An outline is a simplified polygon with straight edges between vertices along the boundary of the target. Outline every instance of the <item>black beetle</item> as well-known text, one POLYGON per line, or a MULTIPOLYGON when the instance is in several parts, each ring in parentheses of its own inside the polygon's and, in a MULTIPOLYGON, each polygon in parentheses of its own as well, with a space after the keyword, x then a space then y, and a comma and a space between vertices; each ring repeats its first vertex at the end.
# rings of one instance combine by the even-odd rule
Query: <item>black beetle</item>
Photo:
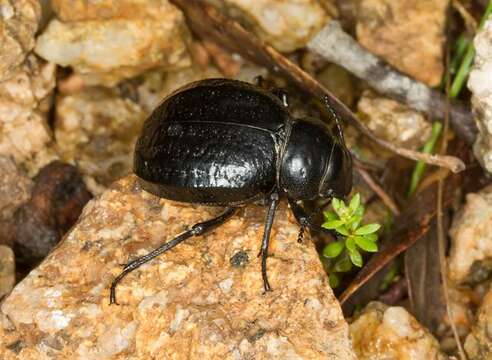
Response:
POLYGON ((331 110, 338 130, 333 133, 326 124, 314 118, 296 119, 289 114, 285 95, 271 93, 257 86, 236 80, 208 79, 189 84, 170 95, 157 107, 146 121, 136 145, 134 157, 134 170, 145 190, 160 197, 177 201, 228 207, 223 213, 215 218, 195 225, 175 238, 147 254, 126 264, 121 274, 114 279, 111 286, 110 303, 116 303, 115 287, 126 274, 190 237, 201 235, 221 225, 234 214, 238 206, 253 202, 261 202, 269 207, 261 247, 263 283, 265 291, 271 290, 266 274, 266 261, 270 234, 276 208, 281 194, 286 194, 293 213, 301 226, 299 241, 306 226, 319 230, 298 202, 320 198, 343 197, 350 192, 352 184, 352 162, 350 154, 344 143, 343 136, 336 114, 331 110))

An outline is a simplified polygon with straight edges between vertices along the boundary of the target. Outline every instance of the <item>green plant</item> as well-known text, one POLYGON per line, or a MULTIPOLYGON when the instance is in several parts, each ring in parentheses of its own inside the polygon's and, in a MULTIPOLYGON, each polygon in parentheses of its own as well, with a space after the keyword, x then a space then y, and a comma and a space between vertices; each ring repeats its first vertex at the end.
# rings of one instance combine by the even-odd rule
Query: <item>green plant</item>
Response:
MULTIPOLYGON (((426 165, 423 161, 418 161, 415 166, 411 177, 410 184, 407 194, 407 198, 410 198, 415 192, 425 171, 426 165)), ((442 128, 442 124, 439 122, 434 122, 432 126, 431 134, 429 138, 422 148, 421 152, 431 154, 433 151, 436 143, 441 133, 442 128)))
POLYGON ((362 268, 363 262, 361 251, 368 252, 378 252, 377 240, 378 238, 377 232, 381 226, 375 223, 364 225, 361 224, 364 214, 365 209, 361 201, 360 194, 356 193, 352 198, 348 206, 346 205, 344 201, 336 198, 332 199, 332 209, 324 212, 324 220, 323 227, 335 232, 337 240, 327 245, 323 250, 322 255, 326 259, 325 263, 328 268, 330 284, 333 287, 338 287, 340 280, 338 273, 342 273, 350 271, 353 265, 362 268))

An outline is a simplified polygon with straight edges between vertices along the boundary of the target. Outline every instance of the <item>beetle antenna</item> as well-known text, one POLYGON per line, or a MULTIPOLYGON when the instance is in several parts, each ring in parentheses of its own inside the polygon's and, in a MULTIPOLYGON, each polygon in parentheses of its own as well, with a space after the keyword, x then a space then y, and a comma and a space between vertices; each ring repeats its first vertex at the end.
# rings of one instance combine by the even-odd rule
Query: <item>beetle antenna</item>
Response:
POLYGON ((330 104, 328 100, 328 96, 324 95, 323 98, 324 103, 326 107, 332 115, 334 117, 338 133, 339 136, 342 141, 343 145, 345 143, 344 138, 343 132, 341 124, 341 120, 339 116, 336 113, 333 108, 330 104))

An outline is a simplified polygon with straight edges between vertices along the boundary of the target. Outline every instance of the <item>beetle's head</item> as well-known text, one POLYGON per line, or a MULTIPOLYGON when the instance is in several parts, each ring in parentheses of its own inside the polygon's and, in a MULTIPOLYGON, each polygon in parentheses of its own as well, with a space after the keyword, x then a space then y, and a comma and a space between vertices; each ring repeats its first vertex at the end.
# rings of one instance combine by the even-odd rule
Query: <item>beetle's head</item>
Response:
POLYGON ((313 118, 304 118, 293 122, 287 143, 283 154, 280 172, 280 185, 287 193, 290 198, 296 200, 312 200, 318 197, 343 197, 350 192, 352 184, 352 162, 350 154, 346 148, 342 137, 331 131, 325 123, 313 118))
POLYGON ((342 198, 346 196, 350 193, 352 185, 352 161, 350 153, 343 143, 339 142, 335 142, 325 169, 325 171, 320 184, 320 196, 325 198, 334 197, 342 198))

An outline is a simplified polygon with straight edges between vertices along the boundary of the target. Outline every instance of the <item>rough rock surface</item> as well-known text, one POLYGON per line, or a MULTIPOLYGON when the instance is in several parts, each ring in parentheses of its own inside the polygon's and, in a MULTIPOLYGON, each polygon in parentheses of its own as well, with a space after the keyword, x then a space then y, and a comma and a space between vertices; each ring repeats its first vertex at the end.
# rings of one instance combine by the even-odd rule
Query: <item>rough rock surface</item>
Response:
POLYGON ((107 185, 124 175, 128 174, 132 167, 133 149, 142 124, 146 114, 138 103, 114 89, 107 89, 100 87, 87 87, 77 93, 58 97, 56 108, 55 137, 62 159, 67 162, 74 163, 84 175, 92 177, 100 184, 107 185))
POLYGON ((370 360, 390 359, 399 360, 411 360, 448 359, 439 349, 439 343, 428 331, 419 324, 415 318, 402 307, 390 307, 378 302, 371 302, 350 325, 350 332, 354 343, 354 347, 359 359, 370 360))
POLYGON ((407 107, 399 102, 386 98, 378 96, 371 92, 366 91, 358 102, 358 112, 371 130, 379 137, 406 148, 417 149, 425 143, 431 132, 431 126, 425 119, 424 115, 407 107))
POLYGON ((11 248, 5 245, 0 245, 0 300, 11 291, 15 283, 15 258, 14 253, 11 248))
POLYGON ((130 19, 148 17, 157 18, 161 12, 170 11, 168 0, 84 0, 51 0, 53 9, 60 20, 64 22, 79 21, 95 20, 119 18, 130 19))
POLYGON ((0 81, 8 79, 16 69, 16 67, 22 63, 29 52, 34 46, 35 42, 34 37, 41 15, 41 8, 38 0, 0 0, 0 81))
POLYGON ((444 32, 448 0, 410 0, 404 1, 382 0, 360 0, 356 30, 359 42, 375 54, 381 57, 398 69, 432 86, 436 86, 440 83, 443 71, 443 59, 442 50, 445 39, 444 32))
POLYGON ((469 77, 468 86, 473 95, 472 98, 472 105, 479 132, 474 147, 474 151, 475 155, 484 168, 492 174, 492 85, 490 81, 492 77, 492 19, 488 19, 483 28, 476 36, 474 42, 476 53, 473 67, 469 77))
POLYGON ((224 4, 231 15, 247 25, 263 40, 270 44, 279 51, 290 52, 305 46, 309 41, 323 26, 330 19, 326 11, 325 11, 318 0, 226 0, 224 4))
POLYGON ((466 203, 461 211, 455 215, 450 232, 452 242, 449 259, 449 277, 453 282, 457 284, 465 282, 476 277, 473 273, 480 270, 479 262, 492 257, 492 235, 490 228, 492 221, 492 187, 488 186, 477 193, 466 194, 466 203))
POLYGON ((82 77, 86 84, 93 85, 99 84, 112 86, 124 79, 133 77, 153 68, 162 68, 168 71, 173 71, 190 65, 190 59, 185 44, 186 40, 189 35, 184 23, 184 18, 181 12, 166 0, 145 2, 146 7, 134 12, 130 10, 140 7, 144 3, 140 0, 131 1, 127 0, 112 9, 108 9, 109 1, 76 1, 73 7, 71 1, 58 1, 55 8, 67 19, 85 20, 83 21, 62 22, 57 19, 52 20, 43 33, 38 37, 35 50, 42 57, 63 66, 70 66, 82 77), (98 13, 100 18, 94 18, 98 13))
POLYGON ((0 156, 0 244, 5 244, 12 245, 13 238, 12 237, 14 223, 13 220, 13 216, 18 207, 28 200, 30 197, 32 185, 33 185, 31 179, 16 165, 12 159, 6 157, 0 156))
POLYGON ((467 337, 464 344, 465 350, 470 360, 475 360, 490 359, 492 356, 492 344, 490 330, 492 326, 492 291, 488 291, 490 292, 485 296, 482 304, 478 312, 478 321, 474 326, 471 333, 467 337))
POLYGON ((273 228, 268 269, 273 292, 263 293, 258 254, 265 215, 265 207, 247 206, 223 226, 206 236, 191 239, 128 275, 117 289, 119 306, 108 306, 109 284, 121 270, 120 264, 145 253, 184 230, 191 224, 210 218, 222 210, 215 208, 194 206, 166 201, 141 190, 134 176, 129 176, 116 183, 99 198, 89 203, 78 223, 59 246, 45 260, 42 264, 17 285, 1 306, 0 358, 5 359, 161 359, 165 358, 184 359, 354 359, 346 323, 338 303, 331 290, 313 245, 308 239, 304 245, 296 243, 298 228, 284 203, 280 206, 273 228))
POLYGON ((31 54, 7 81, 0 82, 0 155, 9 156, 27 169, 30 176, 34 175, 38 170, 56 157, 55 153, 49 146, 53 138, 46 122, 46 114, 51 103, 51 96, 55 83, 55 65, 51 63, 45 63, 31 54))

